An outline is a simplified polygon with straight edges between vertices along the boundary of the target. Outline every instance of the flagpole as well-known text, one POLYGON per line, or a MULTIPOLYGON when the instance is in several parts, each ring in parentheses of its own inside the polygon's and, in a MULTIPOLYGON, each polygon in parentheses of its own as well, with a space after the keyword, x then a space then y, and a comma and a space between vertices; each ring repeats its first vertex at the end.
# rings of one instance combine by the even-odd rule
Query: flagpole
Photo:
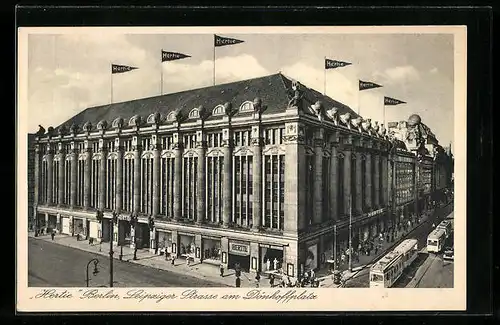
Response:
MULTIPOLYGON (((112 105, 113 101, 113 71, 111 71, 110 82, 110 92, 111 102, 110 102, 112 105)), ((112 69, 112 66, 111 67, 112 69)))
POLYGON ((161 73, 160 88, 160 95, 163 95, 163 61, 161 64, 161 73))
POLYGON ((216 82, 215 81, 215 76, 216 66, 215 62, 216 58, 216 47, 214 43, 213 54, 213 84, 214 86, 216 82))
MULTIPOLYGON (((324 70, 324 94, 326 97, 326 70, 327 70, 325 65, 324 70)), ((325 64, 326 60, 326 56, 325 55, 323 64, 325 64)))
POLYGON ((361 91, 359 89, 359 85, 358 88, 358 93, 357 91, 358 97, 357 95, 358 103, 358 116, 360 116, 360 108, 361 104, 360 99, 360 95, 361 91))

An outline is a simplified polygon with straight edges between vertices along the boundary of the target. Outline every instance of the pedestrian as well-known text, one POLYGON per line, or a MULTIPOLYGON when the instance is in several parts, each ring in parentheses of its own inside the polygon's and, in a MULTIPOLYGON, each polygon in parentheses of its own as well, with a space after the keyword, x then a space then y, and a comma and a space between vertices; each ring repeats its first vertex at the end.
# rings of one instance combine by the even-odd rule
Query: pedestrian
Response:
POLYGON ((51 233, 51 237, 52 241, 54 241, 55 233, 53 230, 51 233))
POLYGON ((269 282, 271 287, 274 287, 274 275, 271 274, 269 282))
POLYGON ((259 287, 260 279, 261 278, 260 273, 258 270, 255 277, 256 282, 256 286, 259 287))
POLYGON ((236 276, 235 285, 237 288, 241 287, 241 281, 239 277, 237 277, 236 276))
POLYGON ((171 261, 171 265, 175 266, 175 259, 176 259, 175 255, 172 255, 171 261))
POLYGON ((190 259, 189 255, 186 259, 186 265, 189 266, 190 266, 190 259))
POLYGON ((310 274, 311 279, 314 279, 315 277, 315 273, 313 269, 311 269, 310 274))
POLYGON ((224 269, 225 267, 223 263, 221 263, 220 266, 219 271, 220 269, 220 276, 223 277, 224 275, 224 269))

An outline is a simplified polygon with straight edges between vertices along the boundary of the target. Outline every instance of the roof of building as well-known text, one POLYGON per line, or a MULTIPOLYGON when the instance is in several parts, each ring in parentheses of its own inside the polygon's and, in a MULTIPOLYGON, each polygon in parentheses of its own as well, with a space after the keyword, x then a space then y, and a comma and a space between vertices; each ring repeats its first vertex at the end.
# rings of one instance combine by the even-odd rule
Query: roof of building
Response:
MULTIPOLYGON (((146 119, 150 114, 159 112, 164 119, 170 112, 178 110, 183 116, 187 116, 192 109, 202 106, 210 112, 217 106, 230 102, 235 109, 246 101, 252 101, 258 97, 267 108, 263 113, 264 115, 285 111, 289 102, 293 79, 278 73, 262 77, 212 86, 128 101, 92 107, 86 109, 60 125, 56 129, 62 126, 68 127, 73 124, 81 126, 86 122, 90 122, 94 130, 97 124, 104 119, 110 123, 119 116, 127 122, 132 116, 139 115, 146 119)), ((358 116, 350 107, 301 84, 303 92, 304 105, 311 105, 319 100, 327 107, 337 107, 340 114, 344 114, 348 112, 354 117, 358 116)))

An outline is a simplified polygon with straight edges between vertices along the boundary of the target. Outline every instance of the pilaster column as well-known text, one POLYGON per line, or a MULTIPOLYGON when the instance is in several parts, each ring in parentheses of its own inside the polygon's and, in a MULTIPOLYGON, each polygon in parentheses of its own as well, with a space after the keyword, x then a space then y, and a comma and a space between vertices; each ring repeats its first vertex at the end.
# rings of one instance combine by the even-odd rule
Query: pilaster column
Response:
POLYGON ((157 135, 153 135, 152 139, 153 153, 153 170, 152 174, 153 180, 152 179, 153 184, 152 215, 154 219, 159 215, 160 211, 160 197, 161 193, 160 186, 160 154, 161 146, 158 140, 157 135))
POLYGON ((253 181, 253 194, 252 213, 253 211, 252 220, 252 225, 253 230, 257 230, 261 227, 262 223, 262 144, 262 140, 259 126, 253 126, 252 129, 253 160, 252 183, 253 181))
POLYGON ((91 192, 90 188, 91 184, 91 174, 92 168, 91 170, 92 162, 92 156, 93 154, 90 146, 87 140, 85 140, 84 144, 84 148, 86 152, 84 167, 84 208, 87 209, 90 207, 90 196, 91 192))
POLYGON ((232 142, 231 131, 228 129, 223 129, 223 137, 222 142, 223 148, 222 148, 224 157, 223 180, 223 226, 227 227, 231 223, 232 209, 232 183, 233 179, 232 170, 232 142))
POLYGON ((62 143, 58 143, 59 148, 58 152, 59 158, 59 173, 57 183, 58 181, 58 206, 62 205, 64 201, 64 193, 65 171, 65 153, 64 148, 62 143))
POLYGON ((372 207, 372 190, 373 192, 372 183, 372 156, 370 152, 366 152, 366 168, 365 173, 366 185, 365 194, 366 192, 365 199, 365 203, 368 211, 370 211, 372 207))
POLYGON ((71 176, 70 187, 70 206, 72 210, 76 205, 77 191, 77 183, 78 161, 78 157, 79 153, 77 152, 75 142, 71 142, 71 149, 72 153, 71 168, 70 172, 71 176))
POLYGON ((99 191, 98 202, 98 206, 100 210, 104 210, 105 206, 106 198, 106 186, 107 188, 106 180, 107 150, 103 139, 99 139, 99 150, 101 155, 100 158, 99 181, 98 185, 99 191))
POLYGON ((205 219, 206 213, 206 161, 205 157, 206 151, 206 142, 204 136, 203 131, 197 131, 196 135, 197 139, 196 150, 198 158, 197 171, 197 186, 196 190, 197 200, 197 212, 196 223, 201 224, 205 219))
POLYGON ((354 209, 355 207, 356 214, 361 215, 363 212, 363 208, 362 185, 362 179, 364 176, 362 172, 362 165, 363 161, 361 153, 357 152, 356 153, 356 190, 355 188, 356 202, 354 209))
MULTIPOLYGON (((385 207, 388 203, 388 161, 387 156, 381 156, 382 170, 382 176, 381 181, 383 182, 382 185, 382 193, 381 197, 382 199, 382 203, 385 207)), ((394 178, 397 175, 393 175, 394 178)))
POLYGON ((122 143, 118 137, 115 141, 115 150, 117 154, 116 173, 116 179, 115 202, 115 209, 117 213, 120 213, 123 207, 123 200, 122 202, 123 194, 123 171, 124 167, 123 158, 123 152, 122 143))
POLYGON ((380 208, 380 156, 378 153, 373 156, 374 170, 374 185, 373 183, 374 191, 374 198, 375 202, 373 202, 373 203, 376 208, 380 208))
POLYGON ((344 196, 344 214, 349 216, 350 210, 352 190, 351 187, 351 180, 352 166, 351 168, 352 160, 352 153, 351 148, 345 148, 344 153, 344 167, 343 174, 344 180, 343 178, 344 196))
POLYGON ((174 220, 178 220, 181 218, 182 210, 182 190, 181 186, 182 182, 182 143, 178 133, 174 133, 173 138, 174 163, 173 195, 174 197, 173 207, 174 213, 174 220))
POLYGON ((339 175, 338 166, 338 155, 337 148, 334 144, 331 148, 330 169, 330 174, 331 172, 330 179, 330 219, 338 220, 338 179, 339 175))
POLYGON ((133 143, 134 161, 134 187, 133 204, 134 204, 133 211, 138 214, 140 210, 140 202, 141 194, 140 192, 141 188, 140 183, 141 185, 141 149, 138 137, 134 135, 133 139, 133 143))
POLYGON ((323 135, 323 129, 320 129, 315 132, 314 147, 315 160, 314 173, 314 180, 313 195, 314 199, 313 212, 313 223, 321 223, 323 218, 323 177, 322 173, 323 169, 323 142, 324 144, 323 135))
POLYGON ((40 184, 40 161, 41 163, 40 154, 40 148, 39 144, 36 144, 35 147, 34 168, 34 208, 35 218, 39 218, 37 216, 37 211, 36 207, 37 207, 39 202, 40 184))
POLYGON ((47 205, 49 205, 53 204, 53 154, 53 150, 50 144, 51 143, 47 144, 47 152, 46 156, 47 166, 47 205))
MULTIPOLYGON (((304 131, 303 126, 295 122, 285 124, 285 169, 286 173, 285 190, 285 208, 285 223, 284 227, 285 232, 292 234, 307 228, 306 213, 306 193, 304 189, 306 178, 307 169, 305 157, 304 138, 304 131)), ((255 184, 255 187, 259 184, 255 184)))

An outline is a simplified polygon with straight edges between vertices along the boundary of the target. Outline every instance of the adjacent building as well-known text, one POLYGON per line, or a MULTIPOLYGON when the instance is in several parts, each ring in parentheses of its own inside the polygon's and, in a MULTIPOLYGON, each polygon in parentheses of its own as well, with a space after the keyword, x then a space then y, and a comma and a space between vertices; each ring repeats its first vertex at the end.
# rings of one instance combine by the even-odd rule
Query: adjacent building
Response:
POLYGON ((404 141, 398 141, 401 150, 394 150, 394 140, 387 135, 384 126, 361 117, 348 107, 279 73, 264 77, 126 102, 88 108, 58 127, 40 131, 36 136, 34 201, 39 228, 54 229, 66 234, 77 235, 105 242, 112 240, 118 245, 130 245, 217 265, 222 263, 232 267, 238 262, 244 270, 255 271, 279 268, 292 277, 320 267, 332 256, 334 246, 340 251, 348 246, 349 216, 353 217, 353 243, 369 240, 389 227, 393 221, 392 202, 404 209, 414 201, 417 191, 423 200, 437 182, 428 176, 426 164, 434 165, 432 159, 417 163, 413 152, 403 149, 404 141), (427 171, 415 181, 415 168, 427 171))

